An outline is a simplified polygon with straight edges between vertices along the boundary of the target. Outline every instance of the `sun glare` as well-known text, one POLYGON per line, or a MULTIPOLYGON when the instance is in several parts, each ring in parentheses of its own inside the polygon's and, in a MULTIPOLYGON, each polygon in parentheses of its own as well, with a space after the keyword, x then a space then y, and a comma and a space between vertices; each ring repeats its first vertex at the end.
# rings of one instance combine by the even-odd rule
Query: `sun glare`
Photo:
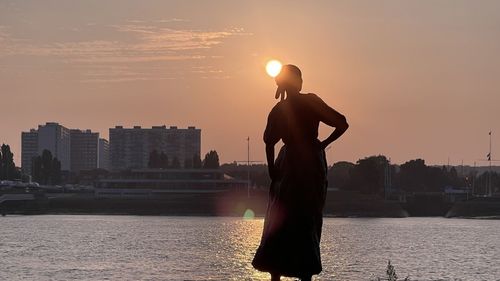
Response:
POLYGON ((266 65, 266 71, 269 76, 274 77, 275 77, 280 73, 282 66, 281 62, 277 60, 270 60, 266 65))

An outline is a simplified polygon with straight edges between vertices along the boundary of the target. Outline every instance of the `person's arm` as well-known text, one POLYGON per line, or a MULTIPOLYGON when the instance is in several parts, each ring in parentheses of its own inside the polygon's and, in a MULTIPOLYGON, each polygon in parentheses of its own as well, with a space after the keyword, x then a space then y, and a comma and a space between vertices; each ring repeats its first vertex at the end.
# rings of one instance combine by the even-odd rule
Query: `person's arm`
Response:
POLYGON ((328 136, 325 140, 321 141, 321 147, 322 149, 326 149, 330 144, 336 140, 345 133, 349 126, 344 116, 344 120, 343 121, 338 123, 338 125, 332 127, 335 127, 334 131, 328 136))
POLYGON ((265 131, 263 139, 266 145, 265 149, 269 175, 273 180, 276 175, 275 158, 274 145, 280 140, 279 125, 279 121, 278 110, 275 106, 269 114, 265 131))
POLYGON ((332 108, 326 104, 323 100, 316 96, 316 100, 315 105, 317 112, 318 112, 320 121, 330 126, 335 128, 333 132, 324 140, 322 140, 320 145, 323 150, 345 133, 349 126, 346 120, 346 117, 332 108))
POLYGON ((274 160, 275 162, 274 144, 266 144, 266 149, 265 147, 266 152, 266 156, 268 168, 268 172, 271 179, 274 179, 276 175, 276 170, 274 160))

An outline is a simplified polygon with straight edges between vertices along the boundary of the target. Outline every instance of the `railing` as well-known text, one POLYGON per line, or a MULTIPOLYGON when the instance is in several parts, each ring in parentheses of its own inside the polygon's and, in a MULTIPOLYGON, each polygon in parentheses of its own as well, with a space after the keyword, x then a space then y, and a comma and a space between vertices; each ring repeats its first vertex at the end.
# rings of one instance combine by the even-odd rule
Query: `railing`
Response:
POLYGON ((0 204, 6 201, 21 201, 34 200, 35 198, 34 194, 5 194, 1 196, 0 197, 0 204))

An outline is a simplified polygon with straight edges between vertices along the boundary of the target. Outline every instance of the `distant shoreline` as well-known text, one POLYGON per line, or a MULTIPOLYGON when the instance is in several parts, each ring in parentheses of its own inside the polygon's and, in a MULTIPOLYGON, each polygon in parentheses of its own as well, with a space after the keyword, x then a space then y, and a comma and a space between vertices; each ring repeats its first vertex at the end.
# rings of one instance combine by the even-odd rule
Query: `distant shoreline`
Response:
MULTIPOLYGON (((94 213, 72 212, 45 212, 41 213, 8 213, 1 216, 1 217, 22 216, 46 216, 44 215, 63 216, 67 215, 70 216, 116 216, 161 217, 185 217, 216 218, 240 218, 244 220, 249 219, 263 219, 266 217, 261 215, 247 218, 241 215, 217 215, 195 214, 148 214, 126 213, 94 213)), ((343 218, 352 219, 378 219, 382 218, 386 219, 415 218, 447 218, 442 216, 428 216, 424 217, 416 216, 401 217, 381 216, 351 216, 325 214, 322 218, 327 219, 343 218)), ((500 220, 500 215, 496 216, 464 216, 450 217, 447 219, 456 219, 479 220, 500 220)))
MULTIPOLYGON (((36 200, 15 202, 5 202, 0 205, 0 213, 4 214, 37 215, 118 215, 159 216, 241 217, 263 218, 266 212, 267 204, 267 192, 255 192, 249 199, 246 193, 204 194, 170 194, 166 197, 160 198, 98 198, 90 194, 66 194, 60 197, 54 196, 38 198, 36 200)), ((500 200, 482 199, 462 201, 445 205, 439 202, 428 202, 424 201, 412 202, 406 202, 388 201, 373 195, 353 194, 346 192, 329 192, 325 203, 324 218, 393 218, 416 217, 434 217, 480 219, 500 219, 500 200)))

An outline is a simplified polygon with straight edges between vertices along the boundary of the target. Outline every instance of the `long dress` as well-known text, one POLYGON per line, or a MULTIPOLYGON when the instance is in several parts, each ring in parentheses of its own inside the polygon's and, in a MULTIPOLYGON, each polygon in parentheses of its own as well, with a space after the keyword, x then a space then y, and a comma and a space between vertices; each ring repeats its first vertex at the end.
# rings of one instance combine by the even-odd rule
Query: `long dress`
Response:
POLYGON ((319 123, 323 122, 333 126, 339 122, 345 122, 345 117, 328 106, 317 96, 313 94, 302 94, 291 96, 275 105, 269 115, 264 137, 265 145, 274 145, 281 139, 285 144, 281 149, 275 161, 275 166, 278 171, 270 186, 269 197, 263 232, 260 245, 251 264, 258 270, 278 274, 285 276, 302 278, 320 273, 322 269, 320 251, 320 244, 322 224, 322 213, 326 196, 327 180, 326 176, 327 166, 324 150, 321 149, 317 138, 319 123))

